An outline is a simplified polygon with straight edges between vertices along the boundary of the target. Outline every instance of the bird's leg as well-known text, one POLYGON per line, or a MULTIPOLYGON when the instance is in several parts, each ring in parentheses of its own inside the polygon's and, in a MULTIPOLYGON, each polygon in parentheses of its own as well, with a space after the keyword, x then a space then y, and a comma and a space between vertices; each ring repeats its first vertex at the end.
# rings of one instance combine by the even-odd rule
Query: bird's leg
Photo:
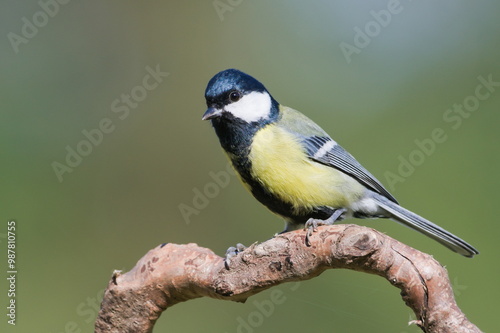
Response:
POLYGON ((231 260, 231 258, 236 256, 241 252, 243 252, 246 248, 247 247, 240 243, 237 243, 235 247, 233 246, 228 248, 226 252, 224 262, 226 269, 230 270, 229 269, 229 267, 231 260))
POLYGON ((305 241, 307 246, 311 245, 309 239, 313 232, 317 231, 317 227, 321 225, 331 225, 335 223, 344 212, 348 211, 344 208, 338 208, 340 209, 336 209, 333 213, 328 219, 324 220, 310 218, 305 224, 304 230, 308 229, 307 230, 306 237, 305 241))

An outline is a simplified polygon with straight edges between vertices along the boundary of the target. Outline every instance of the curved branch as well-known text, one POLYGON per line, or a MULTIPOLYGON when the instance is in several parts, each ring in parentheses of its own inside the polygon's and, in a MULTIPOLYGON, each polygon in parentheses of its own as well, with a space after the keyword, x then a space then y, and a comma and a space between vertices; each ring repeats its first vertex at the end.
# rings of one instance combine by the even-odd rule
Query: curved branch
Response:
POLYGON ((418 319, 413 322, 425 332, 481 332, 478 328, 470 322, 457 306, 446 270, 433 258, 370 228, 346 224, 321 227, 310 237, 311 247, 305 246, 305 232, 301 230, 281 234, 263 243, 253 245, 231 260, 229 270, 225 268, 223 259, 208 249, 192 244, 183 245, 171 244, 161 245, 151 250, 128 273, 115 272, 107 288, 95 326, 95 332, 151 332, 156 321, 164 310, 180 302, 205 296, 225 300, 243 302, 249 297, 280 283, 310 279, 331 268, 345 268, 381 276, 400 289, 403 300, 415 313, 418 319))

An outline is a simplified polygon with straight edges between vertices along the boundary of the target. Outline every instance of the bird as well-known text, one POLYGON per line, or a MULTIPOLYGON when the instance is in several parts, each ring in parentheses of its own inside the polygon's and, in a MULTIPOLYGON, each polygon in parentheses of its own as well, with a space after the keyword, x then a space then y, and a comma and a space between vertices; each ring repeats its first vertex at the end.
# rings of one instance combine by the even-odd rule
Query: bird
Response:
MULTIPOLYGON (((207 108, 201 119, 210 121, 224 151, 244 186, 257 200, 285 221, 285 232, 304 228, 308 229, 306 242, 319 225, 330 225, 348 218, 388 218, 426 235, 453 251, 467 257, 479 254, 478 250, 463 240, 439 226, 401 206, 392 194, 350 154, 335 141, 318 125, 302 113, 279 103, 257 79, 237 69, 227 69, 218 73, 209 80, 205 93, 207 108)), ((245 248, 241 243, 227 251, 226 259, 236 255, 245 248)))

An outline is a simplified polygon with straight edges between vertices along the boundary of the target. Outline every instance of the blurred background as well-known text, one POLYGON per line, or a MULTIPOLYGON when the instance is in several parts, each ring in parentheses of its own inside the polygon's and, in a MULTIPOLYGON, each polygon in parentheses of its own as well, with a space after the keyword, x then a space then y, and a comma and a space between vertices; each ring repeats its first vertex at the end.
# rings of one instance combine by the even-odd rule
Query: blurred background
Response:
MULTIPOLYGON (((205 109, 204 90, 209 79, 220 70, 236 67, 261 80, 280 103, 298 109, 317 122, 382 182, 406 206, 460 236, 478 248, 482 254, 471 260, 461 257, 424 236, 388 220, 346 221, 370 226, 437 258, 448 270, 460 308, 483 330, 492 332, 499 326, 490 309, 499 307, 497 240, 500 229, 495 213, 498 197, 500 94, 500 3, 482 0, 481 5, 467 1, 416 2, 408 1, 245 1, 229 0, 174 2, 30 0, 2 2, 0 12, 1 98, 0 229, 2 280, 1 332, 91 332, 103 292, 114 269, 129 271, 148 250, 164 242, 200 244, 222 255, 230 245, 266 240, 283 229, 283 223, 252 198, 227 170, 227 163, 210 124, 200 120, 205 109), (7 223, 12 219, 17 225, 17 325, 7 325, 7 223)), ((285 284, 251 297, 245 305, 202 298, 178 305, 163 314, 154 332, 312 332, 421 332, 417 327, 406 324, 415 317, 400 299, 399 291, 381 278, 351 271, 331 270, 312 280, 296 284, 285 284), (281 298, 266 312, 261 305, 270 304, 272 290, 279 290, 281 298)))

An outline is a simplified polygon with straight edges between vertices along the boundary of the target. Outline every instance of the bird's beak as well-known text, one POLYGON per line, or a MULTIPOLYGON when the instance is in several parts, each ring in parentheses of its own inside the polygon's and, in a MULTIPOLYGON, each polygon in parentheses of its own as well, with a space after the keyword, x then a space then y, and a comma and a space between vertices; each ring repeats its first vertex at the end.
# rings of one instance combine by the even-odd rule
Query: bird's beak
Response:
POLYGON ((207 120, 220 116, 222 112, 222 110, 214 107, 209 107, 202 117, 202 120, 207 120))

